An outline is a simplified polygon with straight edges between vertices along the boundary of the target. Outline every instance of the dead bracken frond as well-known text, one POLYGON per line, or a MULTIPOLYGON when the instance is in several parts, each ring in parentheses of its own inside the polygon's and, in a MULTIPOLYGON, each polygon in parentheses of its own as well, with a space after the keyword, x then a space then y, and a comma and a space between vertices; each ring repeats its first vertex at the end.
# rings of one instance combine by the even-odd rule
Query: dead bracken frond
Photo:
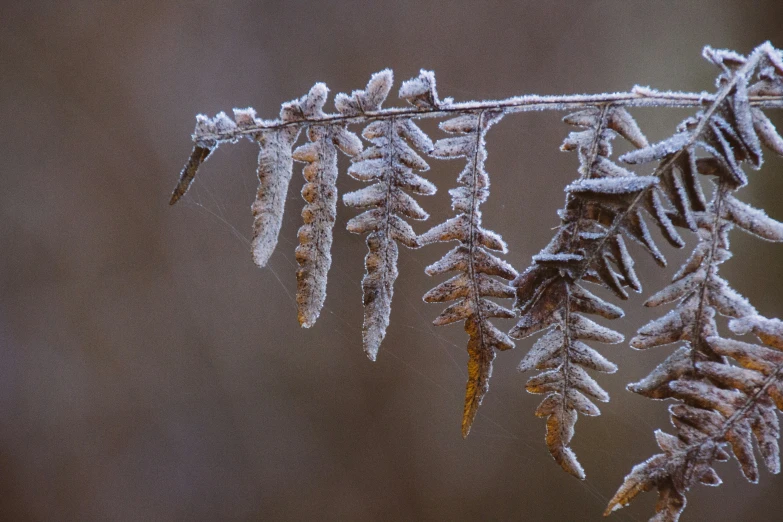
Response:
POLYGON ((648 298, 645 306, 675 305, 667 314, 640 328, 629 344, 640 350, 679 342, 677 349, 645 378, 627 388, 643 396, 674 401, 669 409, 675 433, 654 432, 662 452, 633 468, 607 508, 607 514, 629 503, 638 493, 655 488, 660 495, 653 521, 677 521, 686 504, 686 494, 694 484, 720 485, 713 463, 733 456, 750 482, 759 480, 754 444, 770 472, 780 471, 778 410, 783 406, 783 322, 764 318, 718 274, 720 265, 730 258, 729 232, 735 227, 768 241, 783 241, 783 225, 738 199, 737 192, 749 182, 743 166, 760 169, 765 147, 783 156, 783 140, 763 110, 783 107, 783 54, 767 42, 746 55, 705 47, 704 58, 719 68, 715 94, 664 92, 638 87, 627 93, 559 96, 528 95, 500 100, 457 102, 438 96, 434 74, 428 70, 401 84, 398 94, 406 106, 382 107, 394 83, 391 69, 374 74, 365 88, 334 97, 335 113, 326 112, 328 87, 317 82, 305 96, 283 104, 278 120, 260 120, 253 109, 235 109, 233 119, 221 112, 213 118, 197 115, 193 150, 170 201, 172 205, 185 195, 199 168, 220 145, 246 138, 259 144, 257 197, 253 205, 253 259, 263 268, 275 250, 295 161, 304 163, 303 208, 296 252, 298 321, 303 327, 313 327, 325 303, 338 195, 338 151, 351 158, 348 176, 370 184, 342 197, 344 205, 361 210, 346 226, 351 233, 366 234, 363 345, 368 358, 375 361, 389 325, 394 284, 398 277, 399 243, 411 249, 437 242, 457 241, 457 246, 425 269, 430 276, 456 273, 425 294, 425 302, 452 302, 434 321, 435 326, 462 322, 468 335, 468 374, 461 434, 467 437, 488 387, 496 352, 514 348, 514 340, 541 334, 519 363, 519 370, 540 372, 528 379, 526 390, 544 397, 534 414, 546 419, 546 448, 566 472, 583 479, 586 474, 570 445, 578 415, 601 415, 595 401, 608 402, 609 396, 589 372, 613 373, 619 369, 592 345, 622 343, 623 335, 587 317, 611 320, 624 316, 621 308, 589 291, 588 282, 604 288, 625 301, 629 290, 641 292, 645 274, 638 273, 626 243, 637 242, 661 267, 667 264, 650 228, 655 228, 672 247, 682 248, 695 236, 694 251, 667 287, 648 298), (490 183, 485 167, 487 130, 511 113, 548 109, 568 112, 563 121, 577 129, 567 136, 560 149, 578 153, 578 177, 565 187, 566 199, 554 237, 521 274, 495 254, 508 252, 506 242, 484 225, 480 206, 488 199, 490 183), (436 185, 421 176, 429 162, 459 158, 465 163, 450 193, 455 216, 419 235, 409 222, 430 217, 414 197, 436 194, 436 185), (635 107, 695 107, 698 112, 681 123, 672 137, 650 145, 630 112, 635 107), (415 124, 421 118, 439 118, 447 136, 434 141, 415 124), (731 335, 754 334, 763 345, 720 336, 717 316, 726 316, 731 335), (612 141, 620 137, 635 149, 614 160, 612 141), (508 335, 489 320, 516 319, 508 335), (702 192, 703 178, 714 182, 710 199, 702 192), (643 176, 628 167, 655 162, 643 176), (359 124, 368 147, 348 128, 359 124), (511 309, 499 304, 514 297, 511 309))
POLYGON ((507 284, 492 277, 496 276, 507 281, 515 278, 518 274, 511 266, 487 251, 507 252, 507 246, 498 234, 483 228, 480 206, 489 196, 489 177, 484 168, 486 153, 485 135, 489 127, 503 116, 498 112, 482 111, 477 114, 461 115, 440 124, 441 129, 460 136, 437 140, 431 155, 442 158, 466 158, 466 166, 457 179, 461 186, 449 191, 452 198, 452 208, 459 214, 420 236, 422 244, 457 240, 461 244, 450 251, 440 260, 426 268, 426 274, 435 275, 455 271, 460 273, 424 294, 425 302, 458 301, 442 312, 434 321, 434 325, 444 325, 462 321, 470 338, 468 345, 468 377, 462 426, 463 438, 468 435, 478 409, 488 388, 496 350, 507 350, 515 347, 510 338, 490 323, 489 318, 514 318, 514 312, 486 298, 512 298, 515 291, 507 284))
MULTIPOLYGON (((355 179, 374 183, 369 187, 344 195, 343 200, 346 206, 368 210, 350 220, 346 228, 353 233, 370 233, 367 237, 368 254, 365 259, 366 274, 362 282, 365 315, 363 329, 364 349, 370 359, 375 360, 389 322, 394 283, 397 277, 398 242, 410 248, 417 248, 419 244, 416 234, 403 217, 419 220, 428 219, 428 215, 406 191, 422 195, 432 195, 437 191, 434 185, 413 171, 426 171, 430 167, 409 144, 422 153, 430 153, 433 147, 432 142, 409 116, 369 122, 362 135, 374 145, 356 156, 348 174, 355 179)), ((365 91, 355 91, 350 98, 344 95, 336 101, 342 113, 353 115, 372 110, 379 110, 392 85, 392 71, 386 70, 373 75, 365 91)))
POLYGON ((630 162, 662 161, 658 170, 671 177, 677 172, 687 180, 697 172, 713 177, 716 186, 711 202, 704 207, 700 193, 687 199, 683 189, 682 205, 690 204, 687 217, 678 224, 696 231, 699 242, 688 260, 675 275, 672 283, 646 300, 646 307, 675 302, 674 310, 640 328, 630 345, 638 350, 680 342, 681 346, 640 382, 629 384, 628 390, 655 399, 672 399, 678 402, 669 409, 676 436, 656 431, 656 441, 663 452, 634 467, 608 506, 607 514, 629 503, 639 493, 656 487, 659 497, 654 520, 677 521, 686 505, 686 492, 697 482, 717 486, 722 482, 712 467, 713 461, 728 460, 730 447, 746 479, 755 483, 759 477, 753 446, 754 439, 769 471, 779 473, 779 428, 775 408, 783 405, 777 386, 783 364, 783 353, 774 350, 719 337, 717 315, 731 318, 730 329, 735 334, 753 333, 774 348, 783 348, 783 327, 778 320, 765 319, 718 274, 719 266, 731 257, 729 234, 733 226, 769 241, 783 241, 783 224, 769 218, 765 213, 739 201, 733 194, 749 182, 741 166, 744 161, 758 170, 762 162, 762 143, 778 153, 780 136, 769 132, 769 121, 761 111, 750 107, 748 94, 783 86, 783 68, 777 67, 779 54, 759 48, 747 58, 734 53, 706 48, 705 57, 723 69, 718 79, 719 94, 709 108, 682 122, 673 138, 623 156, 630 162), (748 86, 755 73, 758 81, 748 86))

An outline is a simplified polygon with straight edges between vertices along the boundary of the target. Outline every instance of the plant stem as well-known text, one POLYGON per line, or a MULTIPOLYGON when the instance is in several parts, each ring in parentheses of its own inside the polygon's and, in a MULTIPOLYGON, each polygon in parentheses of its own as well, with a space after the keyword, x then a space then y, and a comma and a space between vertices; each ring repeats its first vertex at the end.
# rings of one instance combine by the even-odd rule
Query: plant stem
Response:
MULTIPOLYGON (((604 104, 609 104, 633 107, 655 107, 682 108, 712 105, 716 100, 716 95, 706 93, 666 92, 636 87, 629 92, 584 95, 527 95, 498 100, 478 101, 446 104, 442 102, 438 107, 424 108, 411 107, 401 108, 388 108, 355 116, 347 116, 340 114, 330 114, 320 118, 305 119, 289 122, 278 120, 259 121, 255 124, 216 133, 205 133, 194 136, 195 141, 225 141, 256 134, 263 131, 295 126, 341 123, 351 124, 390 119, 397 117, 432 118, 452 116, 456 114, 498 110, 508 113, 548 110, 569 111, 604 104)), ((750 96, 750 105, 762 108, 783 108, 783 96, 750 96)))

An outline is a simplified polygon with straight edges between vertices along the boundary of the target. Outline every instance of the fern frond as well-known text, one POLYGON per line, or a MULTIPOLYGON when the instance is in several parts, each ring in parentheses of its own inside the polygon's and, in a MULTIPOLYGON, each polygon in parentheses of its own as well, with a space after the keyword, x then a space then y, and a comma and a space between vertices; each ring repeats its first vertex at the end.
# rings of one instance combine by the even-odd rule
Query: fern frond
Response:
MULTIPOLYGON (((257 174, 259 182, 256 198, 251 207, 253 215, 253 232, 252 249, 254 262, 260 267, 264 267, 275 249, 282 224, 286 197, 293 170, 293 161, 292 148, 298 137, 300 129, 296 127, 282 127, 282 128, 265 131, 258 134, 257 139, 260 145, 257 174)), ((281 112, 281 119, 286 120, 294 115, 289 103, 281 112)), ((254 120, 255 111, 245 113, 245 117, 254 120)), ((235 112, 237 121, 243 121, 239 116, 243 113, 235 112)))
POLYGON ((169 202, 170 206, 176 204, 187 191, 194 180, 198 169, 209 157, 213 151, 215 147, 206 147, 199 144, 195 144, 187 163, 182 169, 178 183, 173 192, 169 202))
POLYGON ((625 506, 639 493, 656 488, 660 496, 653 521, 677 521, 685 507, 687 491, 697 483, 713 486, 723 483, 713 467, 714 462, 729 460, 729 448, 749 482, 758 482, 758 466, 753 448, 754 442, 768 470, 772 473, 780 473, 779 424, 776 409, 783 410, 783 322, 754 315, 730 321, 730 330, 739 335, 752 332, 769 347, 710 336, 704 340, 719 360, 696 362, 694 370, 700 374, 700 379, 679 378, 670 382, 671 396, 683 402, 669 407, 677 437, 657 430, 656 439, 663 452, 634 467, 609 503, 605 515, 625 506), (729 364, 723 357, 736 361, 737 366, 729 364))
POLYGON ((480 206, 489 196, 489 177, 484 167, 487 153, 485 139, 486 131, 503 116, 502 112, 483 112, 460 116, 440 123, 442 130, 459 136, 437 140, 431 155, 441 158, 466 158, 466 165, 457 179, 461 186, 450 190, 453 209, 459 214, 419 236, 421 244, 457 240, 461 244, 425 270, 428 275, 436 275, 457 270, 459 274, 440 284, 424 295, 425 302, 437 302, 458 301, 445 309, 432 323, 439 326, 463 321, 465 330, 468 334, 468 376, 462 425, 463 438, 468 435, 479 407, 488 389, 496 350, 507 350, 515 347, 510 338, 490 323, 489 318, 513 318, 515 313, 486 298, 513 298, 513 288, 491 276, 507 280, 513 280, 518 274, 511 266, 487 251, 507 252, 506 244, 499 235, 483 227, 480 206))
POLYGON ((199 168, 219 146, 246 137, 258 143, 258 192, 253 207, 253 258, 260 267, 267 263, 277 243, 294 161, 304 162, 303 225, 299 230, 297 307, 300 324, 308 328, 316 321, 324 304, 337 197, 337 150, 352 158, 349 176, 371 184, 344 196, 345 205, 363 210, 347 224, 350 232, 367 234, 368 253, 365 259, 363 344, 368 357, 375 359, 388 325, 397 270, 398 242, 410 248, 438 241, 459 241, 459 245, 426 269, 427 274, 458 273, 424 295, 427 302, 453 302, 435 320, 436 326, 462 321, 468 334, 469 372, 461 431, 467 436, 488 386, 496 351, 513 348, 512 339, 543 333, 520 363, 520 371, 539 370, 527 383, 528 392, 545 395, 535 414, 547 419, 547 449, 567 472, 584 479, 584 471, 570 446, 578 414, 593 416, 601 414, 594 401, 608 401, 608 395, 588 372, 614 372, 618 368, 587 343, 618 343, 624 337, 587 316, 617 319, 624 310, 588 291, 585 282, 598 284, 625 300, 629 289, 641 292, 641 282, 625 243, 635 240, 662 266, 667 264, 648 226, 653 222, 667 242, 678 248, 685 245, 683 230, 696 233, 698 244, 671 284, 646 300, 648 306, 675 303, 669 314, 641 328, 630 344, 638 349, 674 343, 683 344, 643 380, 628 387, 651 398, 677 400, 670 410, 677 435, 655 432, 662 453, 632 469, 607 511, 626 505, 637 493, 657 487, 660 498, 654 520, 677 520, 685 505, 687 490, 697 482, 712 485, 721 483, 712 462, 729 459, 729 447, 750 481, 758 477, 754 443, 770 471, 779 470, 778 422, 774 408, 782 405, 783 330, 780 321, 765 319, 718 274, 719 265, 731 256, 727 235, 733 226, 768 241, 783 241, 783 225, 736 198, 735 192, 749 181, 742 166, 761 167, 764 147, 783 155, 783 139, 763 110, 783 107, 783 53, 765 42, 746 57, 734 52, 704 48, 704 57, 720 68, 716 94, 657 91, 639 86, 626 93, 553 96, 525 95, 505 99, 456 103, 437 94, 434 74, 426 70, 402 84, 398 94, 408 106, 381 108, 393 84, 390 69, 374 74, 365 89, 335 96, 336 113, 324 112, 328 89, 317 83, 307 95, 283 105, 277 120, 260 120, 252 109, 235 110, 233 120, 222 112, 213 118, 198 114, 191 155, 170 198, 173 205, 186 194, 199 168), (507 251, 501 236, 483 228, 480 206, 488 196, 489 178, 484 169, 486 133, 491 124, 507 114, 537 110, 570 111, 563 121, 580 129, 566 137, 561 150, 578 152, 580 177, 566 187, 566 201, 556 235, 521 275, 491 252, 507 251), (429 169, 420 152, 434 159, 465 158, 466 165, 450 193, 455 216, 418 237, 406 219, 427 219, 427 214, 410 194, 433 195, 436 187, 418 174, 429 169), (627 109, 633 107, 698 107, 698 112, 680 124, 675 135, 651 146, 627 109), (627 164, 659 163, 650 176, 639 176, 612 160, 612 140, 620 135, 637 149, 619 158, 627 164), (728 316, 733 333, 754 332, 768 348, 718 336, 717 315, 728 316), (453 135, 434 144, 413 122, 423 118, 447 118, 440 127, 453 135), (507 337, 489 319, 515 317, 520 318, 507 337), (697 174, 712 176, 717 187, 708 203, 697 174), (346 128, 360 123, 370 147, 362 153, 362 141, 346 128), (496 304, 495 300, 515 297, 514 312, 496 304), (309 142, 294 148, 303 130, 309 142))
POLYGON ((589 340, 604 343, 619 343, 623 336, 588 319, 586 313, 610 319, 622 317, 623 310, 590 293, 583 285, 582 280, 593 282, 606 287, 622 299, 627 299, 626 287, 640 292, 641 286, 625 244, 623 233, 640 242, 659 260, 662 256, 652 240, 640 210, 631 208, 644 192, 657 185, 656 177, 639 177, 610 160, 612 139, 619 134, 638 146, 647 146, 647 141, 630 114, 622 107, 604 105, 565 116, 564 122, 586 129, 569 134, 561 149, 578 151, 580 163, 580 179, 567 187, 566 208, 560 212, 561 226, 549 245, 533 259, 533 265, 511 283, 516 289, 516 307, 522 317, 509 335, 516 338, 523 338, 542 330, 549 330, 536 343, 520 364, 519 371, 544 370, 541 374, 528 379, 527 392, 547 395, 536 411, 536 416, 548 418, 546 442, 550 453, 566 472, 583 479, 585 474, 570 446, 578 413, 593 416, 601 413, 591 399, 607 402, 610 397, 583 368, 612 374, 618 368, 582 341, 589 340))
POLYGON ((169 204, 174 206, 185 194, 194 180, 199 168, 211 155, 221 143, 234 143, 242 136, 241 131, 245 130, 255 122, 251 123, 246 120, 242 120, 238 123, 230 119, 223 111, 211 119, 201 113, 196 116, 196 124, 193 135, 194 147, 188 161, 181 171, 179 181, 172 194, 169 204))
MULTIPOLYGON (((431 141, 410 117, 371 122, 363 131, 363 137, 373 144, 361 154, 356 156, 348 174, 356 180, 374 182, 371 186, 343 195, 343 201, 346 206, 368 210, 350 220, 346 226, 349 231, 355 233, 369 233, 366 240, 369 251, 365 259, 366 273, 362 282, 364 309, 363 339, 364 349, 370 360, 375 360, 389 322, 394 283, 397 277, 398 242, 412 249, 419 246, 415 232, 403 218, 423 220, 429 216, 405 190, 422 195, 433 195, 436 191, 436 187, 413 171, 426 171, 430 167, 408 144, 427 154, 434 147, 431 141)), ((379 110, 393 83, 392 72, 388 69, 373 75, 365 91, 354 91, 351 96, 339 95, 337 108, 346 115, 379 110)), ((409 98, 412 104, 417 98, 409 98)))
MULTIPOLYGON (((361 141, 356 135, 348 131, 343 124, 324 125, 312 125, 307 130, 308 143, 294 150, 293 159, 307 164, 303 170, 306 183, 302 189, 302 196, 306 203, 302 211, 303 224, 298 231, 299 245, 296 249, 296 260, 300 266, 296 273, 298 321, 302 327, 311 327, 317 319, 326 297, 327 276, 331 263, 332 232, 336 217, 337 187, 337 149, 351 157, 363 151, 361 141)), ((324 116, 323 108, 329 91, 323 83, 316 83, 308 94, 298 101, 298 106, 306 118, 320 118, 324 116)))
MULTIPOLYGON (((675 275, 672 283, 648 299, 647 307, 676 302, 675 309, 641 328, 631 342, 632 347, 642 349, 679 342, 685 343, 644 379, 628 386, 629 390, 654 399, 674 399, 681 403, 670 408, 677 436, 655 434, 664 452, 635 467, 610 503, 606 513, 625 505, 638 493, 656 487, 660 498, 654 520, 677 520, 685 506, 685 494, 696 481, 716 486, 720 481, 712 467, 712 461, 728 458, 722 446, 729 444, 747 479, 756 482, 759 477, 751 443, 754 433, 769 468, 775 472, 779 469, 777 442, 779 431, 769 385, 763 376, 732 366, 728 357, 734 358, 740 365, 752 364, 742 343, 719 337, 716 314, 734 318, 730 324, 735 332, 748 324, 780 325, 779 321, 760 319, 755 309, 718 275, 719 266, 731 257, 728 233, 735 225, 747 232, 771 241, 783 241, 783 225, 736 199, 732 193, 748 182, 740 162, 759 168, 762 161, 761 143, 768 141, 758 135, 753 122, 757 120, 747 102, 748 82, 756 67, 761 68, 761 82, 768 82, 770 73, 764 65, 768 55, 758 48, 748 59, 732 52, 706 49, 704 55, 723 70, 718 81, 724 101, 681 124, 675 137, 632 154, 660 160, 664 175, 669 175, 678 161, 676 155, 690 156, 696 171, 717 177, 716 188, 711 203, 702 211, 691 210, 690 217, 677 224, 696 229, 699 242, 688 260, 675 275), (693 161, 695 146, 708 154, 693 161), (675 141, 682 147, 677 151, 667 144, 675 141)), ((783 328, 771 333, 759 327, 774 345, 783 328)))

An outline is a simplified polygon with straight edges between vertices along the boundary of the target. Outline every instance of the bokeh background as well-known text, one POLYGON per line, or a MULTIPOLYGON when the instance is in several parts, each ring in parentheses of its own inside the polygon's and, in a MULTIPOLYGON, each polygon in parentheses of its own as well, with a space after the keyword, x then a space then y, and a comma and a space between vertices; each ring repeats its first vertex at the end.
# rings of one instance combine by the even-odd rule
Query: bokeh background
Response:
MULTIPOLYGON (((279 247, 266 270, 256 269, 249 253, 250 207, 255 191, 255 148, 249 141, 220 149, 204 167, 185 201, 170 209, 167 198, 190 151, 194 115, 253 105, 264 118, 276 116, 280 103, 305 93, 315 81, 326 81, 334 93, 363 87, 372 72, 391 66, 400 82, 426 68, 436 70, 440 94, 461 100, 529 93, 550 94, 626 90, 635 84, 694 91, 712 90, 715 70, 699 56, 704 44, 747 52, 766 39, 783 47, 783 2, 469 2, 266 1, 6 2, 0 6, 0 251, 0 521, 251 520, 596 520, 631 466, 656 452, 652 430, 667 427, 666 406, 625 392, 624 384, 643 376, 672 350, 631 351, 626 344, 600 348, 622 370, 599 379, 613 397, 599 418, 580 418, 573 446, 589 474, 584 483, 567 476, 550 459, 543 444, 544 423, 532 414, 541 397, 527 394, 515 366, 533 341, 520 341, 515 351, 498 355, 492 385, 469 438, 462 441, 459 428, 466 371, 465 335, 459 325, 437 329, 429 324, 442 307, 423 303, 420 296, 436 283, 422 271, 449 246, 402 252, 391 325, 377 363, 370 363, 361 350, 363 239, 343 231, 353 212, 340 204, 328 298, 319 323, 308 331, 296 326, 293 252, 299 220, 301 170, 297 167, 279 247)), ((554 112, 512 115, 490 131, 488 167, 494 183, 484 220, 512 245, 507 259, 522 270, 551 237, 566 184, 576 176, 576 157, 557 150, 568 129, 554 112)), ((783 509, 783 479, 764 472, 759 485, 748 485, 731 462, 719 467, 726 486, 693 490, 685 518, 694 521, 778 520, 783 509)), ((735 256, 722 273, 766 315, 783 317, 782 248, 734 233, 735 256)), ((783 160, 770 156, 742 196, 782 220, 783 160)), ((433 216, 416 231, 445 219, 459 162, 436 162, 428 176, 442 188, 437 196, 421 201, 433 216)), ((650 139, 665 138, 689 110, 636 110, 650 139)), ((665 284, 686 254, 666 249, 672 265, 663 271, 635 248, 647 295, 665 284)), ((611 324, 628 335, 660 311, 642 309, 643 295, 626 302, 627 316, 611 324)), ((651 492, 611 517, 615 520, 647 520, 656 498, 651 492)), ((340 191, 354 190, 360 184, 343 176, 340 191)), ((424 127, 438 137, 433 122, 424 127)))

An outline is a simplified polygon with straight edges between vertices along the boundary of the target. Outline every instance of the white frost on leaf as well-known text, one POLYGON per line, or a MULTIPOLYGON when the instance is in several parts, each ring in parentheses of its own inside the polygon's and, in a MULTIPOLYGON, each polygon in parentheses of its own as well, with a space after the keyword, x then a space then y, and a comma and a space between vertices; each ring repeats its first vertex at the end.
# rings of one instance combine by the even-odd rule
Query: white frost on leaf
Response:
MULTIPOLYGON (((358 137, 347 130, 343 124, 334 123, 323 125, 312 125, 307 129, 308 143, 297 148, 292 155, 294 160, 306 163, 303 173, 306 182, 301 192, 306 203, 302 211, 303 224, 298 231, 299 245, 296 249, 296 259, 299 266, 297 273, 297 306, 299 323, 304 327, 311 327, 318 318, 326 297, 327 274, 331 265, 331 255, 332 233, 336 216, 337 188, 337 149, 349 156, 355 156, 361 152, 362 144, 358 137)), ((324 83, 316 83, 308 94, 297 101, 284 105, 283 111, 295 114, 300 112, 306 118, 316 119, 325 117, 323 108, 329 91, 324 83)))
POLYGON ((441 104, 437 94, 434 73, 431 71, 427 71, 422 69, 418 77, 403 82, 399 91, 399 97, 405 99, 411 104, 419 108, 424 109, 438 108, 441 104))
MULTIPOLYGON (((369 233, 367 239, 368 253, 365 259, 366 273, 362 282, 364 310, 363 335, 364 350, 371 360, 375 360, 389 324, 394 283, 397 278, 398 241, 409 248, 418 248, 419 242, 414 231, 404 219, 424 220, 430 217, 406 191, 421 195, 430 195, 436 192, 435 186, 414 171, 427 171, 429 167, 417 152, 429 152, 433 147, 431 140, 410 118, 395 118, 368 123, 362 134, 372 145, 354 158, 348 174, 355 179, 374 183, 369 186, 344 195, 343 202, 346 206, 366 210, 348 222, 347 229, 355 233, 369 233)), ((392 86, 392 71, 386 70, 373 75, 364 91, 354 91, 351 96, 344 95, 338 96, 347 115, 356 111, 379 110, 392 86)))
POLYGON ((435 143, 431 155, 442 158, 466 158, 466 166, 458 177, 459 187, 449 191, 452 198, 452 207, 458 214, 418 237, 422 244, 457 240, 461 245, 425 270, 430 275, 456 270, 460 274, 428 291, 424 298, 428 302, 457 301, 442 312, 432 324, 441 325, 462 321, 469 336, 468 347, 468 376, 462 425, 463 437, 468 435, 478 409, 488 388, 496 351, 514 348, 511 339, 492 324, 490 318, 513 318, 515 313, 486 298, 511 298, 514 290, 507 284, 490 276, 497 276, 509 281, 518 275, 510 266, 487 251, 507 252, 506 244, 498 234, 483 228, 480 206, 489 196, 489 178, 484 166, 486 156, 485 135, 488 128, 502 117, 502 113, 483 113, 463 115, 441 123, 441 129, 459 136, 439 140, 435 143))

